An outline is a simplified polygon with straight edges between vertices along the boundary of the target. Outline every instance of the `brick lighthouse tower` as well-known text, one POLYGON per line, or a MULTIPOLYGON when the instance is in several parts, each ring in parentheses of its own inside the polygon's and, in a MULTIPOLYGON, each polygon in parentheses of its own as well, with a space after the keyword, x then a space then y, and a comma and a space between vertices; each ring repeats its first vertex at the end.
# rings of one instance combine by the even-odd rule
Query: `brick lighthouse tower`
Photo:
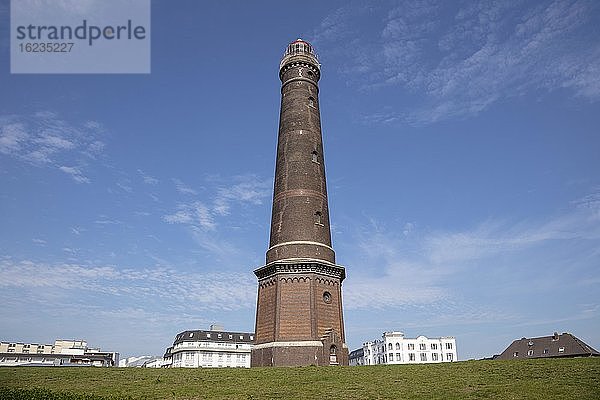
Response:
POLYGON ((270 244, 266 254, 266 264, 254 271, 258 279, 258 293, 254 350, 251 356, 252 366, 343 365, 348 365, 348 350, 346 345, 343 320, 341 283, 345 277, 345 268, 335 264, 335 253, 332 249, 318 95, 319 91, 320 65, 312 47, 308 42, 299 39, 288 45, 280 65, 279 76, 282 82, 282 91, 270 239, 270 244))

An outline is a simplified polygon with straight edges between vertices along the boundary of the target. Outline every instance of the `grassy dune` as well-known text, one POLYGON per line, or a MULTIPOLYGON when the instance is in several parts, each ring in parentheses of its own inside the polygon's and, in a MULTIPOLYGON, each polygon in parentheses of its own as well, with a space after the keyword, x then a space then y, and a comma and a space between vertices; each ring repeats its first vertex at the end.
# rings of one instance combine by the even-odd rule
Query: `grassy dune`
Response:
POLYGON ((319 367, 240 369, 161 369, 107 368, 56 368, 42 367, 0 368, 0 399, 59 399, 63 400, 132 398, 139 399, 373 399, 381 398, 406 399, 600 399, 600 358, 580 358, 519 361, 473 361, 445 364, 356 367, 319 367))

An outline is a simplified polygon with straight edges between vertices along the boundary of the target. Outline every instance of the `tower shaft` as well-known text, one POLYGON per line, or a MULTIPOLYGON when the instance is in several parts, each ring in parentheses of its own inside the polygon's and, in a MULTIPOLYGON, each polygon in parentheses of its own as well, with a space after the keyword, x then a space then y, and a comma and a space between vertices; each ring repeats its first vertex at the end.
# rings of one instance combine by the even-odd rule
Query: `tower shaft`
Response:
POLYGON ((345 268, 335 264, 335 253, 332 249, 319 105, 319 93, 320 65, 310 44, 299 39, 289 45, 280 64, 281 104, 269 250, 266 254, 266 265, 254 270, 259 282, 255 336, 256 344, 252 354, 252 366, 347 364, 347 349, 344 336, 341 283, 345 277, 345 268))

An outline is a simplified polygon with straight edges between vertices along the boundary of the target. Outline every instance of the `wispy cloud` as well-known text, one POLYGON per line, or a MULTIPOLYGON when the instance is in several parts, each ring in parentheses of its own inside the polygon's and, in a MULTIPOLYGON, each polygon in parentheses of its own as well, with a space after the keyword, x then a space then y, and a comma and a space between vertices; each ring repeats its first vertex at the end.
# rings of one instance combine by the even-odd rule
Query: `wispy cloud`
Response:
POLYGON ((209 209, 200 201, 196 201, 190 204, 179 204, 175 213, 163 216, 164 221, 173 224, 182 224, 200 228, 207 230, 215 230, 216 225, 209 209))
MULTIPOLYGON (((540 221, 520 221, 516 222, 493 220, 483 222, 471 229, 460 231, 418 231, 413 223, 409 232, 405 224, 397 229, 384 228, 377 224, 366 225, 357 235, 358 246, 354 246, 350 255, 352 262, 361 265, 360 269, 352 268, 345 286, 345 305, 351 309, 380 309, 424 305, 434 305, 457 300, 455 293, 457 282, 469 282, 473 285, 490 285, 484 281, 493 275, 497 292, 500 296, 501 287, 507 293, 521 293, 531 295, 537 290, 547 292, 573 285, 585 285, 599 277, 593 263, 599 260, 600 254, 597 250, 600 246, 600 225, 595 217, 596 209, 577 207, 559 215, 540 221), (536 288, 531 287, 530 276, 535 278, 536 288), (573 276, 578 278, 567 283, 565 279, 573 276), (540 269, 545 272, 539 276, 540 269)), ((592 194, 582 199, 596 198, 592 194)))
POLYGON ((475 115, 499 100, 530 93, 567 89, 573 95, 593 101, 600 99, 600 38, 593 27, 600 14, 600 6, 595 1, 546 1, 535 3, 515 1, 450 4, 442 1, 422 1, 384 2, 370 7, 344 6, 325 18, 314 34, 315 41, 338 63, 352 85, 398 97, 398 105, 363 116, 368 122, 391 123, 401 121, 419 125, 445 119, 475 115), (407 105, 400 98, 410 93, 412 107, 405 111, 407 105), (370 23, 354 24, 357 18, 368 19, 370 23))
POLYGON ((142 178, 144 183, 150 185, 155 185, 159 183, 158 179, 155 178, 147 174, 143 171, 141 169, 137 169, 138 172, 142 178))
MULTIPOLYGON (((127 298, 130 304, 142 307, 146 299, 158 296, 171 306, 184 305, 196 310, 219 310, 223 311, 253 308, 256 292, 256 283, 251 274, 230 273, 191 273, 168 268, 121 269, 113 266, 101 266, 74 264, 53 264, 41 263, 25 260, 18 262, 3 259, 0 263, 0 286, 6 291, 11 289, 37 291, 41 290, 60 289, 65 297, 76 296, 81 292, 89 292, 127 298), (230 290, 232 281, 236 281, 236 290, 230 290)), ((152 309, 145 309, 149 312, 157 312, 152 309)))
POLYGON ((230 186, 223 186, 218 188, 216 199, 214 201, 213 209, 216 214, 225 215, 229 214, 232 203, 243 204, 260 205, 270 195, 272 187, 272 179, 260 179, 254 175, 235 176, 233 180, 237 182, 230 186))
POLYGON ((29 115, 8 115, 0 116, 0 153, 33 166, 56 168, 70 176, 78 183, 89 183, 89 178, 85 176, 83 170, 85 163, 97 157, 104 150, 104 143, 100 140, 104 131, 100 123, 88 121, 78 124, 61 119, 59 115, 48 111, 42 111, 29 115))
POLYGON ((196 195, 199 193, 198 192, 185 184, 180 180, 175 178, 172 180, 175 185, 177 191, 182 194, 191 195, 196 195))
MULTIPOLYGON (((261 205, 269 195, 271 188, 271 179, 261 179, 252 174, 232 177, 227 184, 223 183, 223 179, 212 177, 209 183, 213 186, 205 191, 207 200, 196 200, 179 203, 174 212, 163 216, 164 222, 188 225, 203 230, 214 230, 218 227, 217 218, 227 217, 231 212, 232 206, 261 205)), ((196 191, 188 187, 178 180, 174 179, 178 191, 186 196, 199 194, 196 191)))
POLYGON ((88 183, 91 181, 85 176, 84 176, 80 169, 76 167, 63 166, 59 166, 59 170, 67 174, 73 178, 77 183, 88 183))
MULTIPOLYGON (((102 225, 115 225, 122 224, 122 222, 118 220, 108 218, 107 216, 101 215, 94 222, 95 224, 102 225)), ((82 230, 78 230, 78 234, 82 230)))

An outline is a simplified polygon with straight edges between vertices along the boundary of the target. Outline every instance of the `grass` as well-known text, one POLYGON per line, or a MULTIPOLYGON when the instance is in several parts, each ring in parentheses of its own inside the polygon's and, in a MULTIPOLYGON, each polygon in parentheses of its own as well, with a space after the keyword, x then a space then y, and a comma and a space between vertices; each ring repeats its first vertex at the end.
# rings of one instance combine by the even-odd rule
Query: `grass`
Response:
POLYGON ((509 361, 472 361, 444 364, 355 367, 313 367, 238 369, 174 369, 34 367, 0 368, 0 399, 100 400, 105 399, 167 399, 172 400, 197 399, 405 399, 600 399, 600 358, 579 358, 575 359, 548 359, 509 361))

